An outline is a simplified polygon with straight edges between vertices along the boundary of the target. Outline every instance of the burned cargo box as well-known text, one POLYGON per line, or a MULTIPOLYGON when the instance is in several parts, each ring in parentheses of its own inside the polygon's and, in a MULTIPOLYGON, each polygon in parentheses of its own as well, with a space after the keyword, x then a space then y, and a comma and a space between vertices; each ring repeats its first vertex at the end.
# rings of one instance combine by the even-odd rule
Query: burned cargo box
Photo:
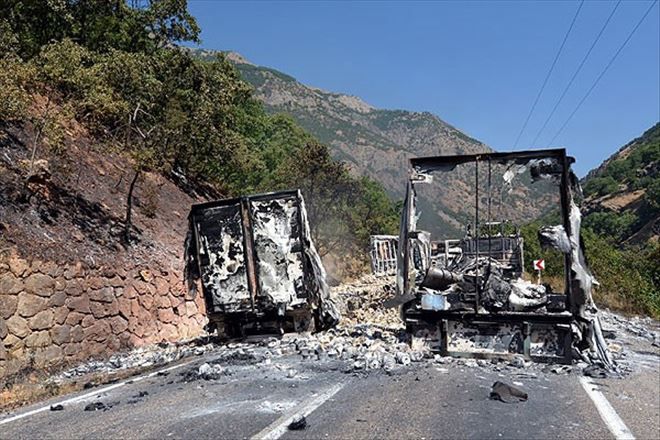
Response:
POLYGON ((276 333, 321 329, 334 325, 340 319, 337 309, 330 297, 324 268, 311 240, 303 198, 299 191, 285 191, 216 201, 192 206, 189 218, 190 225, 187 243, 187 276, 191 290, 195 291, 196 279, 200 279, 210 325, 218 329, 219 334, 234 337, 254 333, 276 333))
POLYGON ((518 354, 537 361, 571 362, 574 352, 608 365, 610 360, 604 345, 596 312, 591 296, 591 287, 595 281, 586 264, 580 239, 580 215, 575 198, 580 195, 579 183, 570 170, 571 160, 562 149, 417 158, 410 159, 410 169, 397 249, 397 296, 388 304, 400 304, 403 318, 415 344, 423 344, 443 353, 458 356, 507 358, 518 354), (430 201, 438 190, 458 203, 417 208, 418 197, 430 201), (518 226, 525 226, 539 244, 525 243, 518 226), (552 276, 541 278, 546 254, 552 266, 552 276), (552 226, 543 225, 547 221, 560 223, 552 226), (462 238, 457 237, 462 228, 462 238))

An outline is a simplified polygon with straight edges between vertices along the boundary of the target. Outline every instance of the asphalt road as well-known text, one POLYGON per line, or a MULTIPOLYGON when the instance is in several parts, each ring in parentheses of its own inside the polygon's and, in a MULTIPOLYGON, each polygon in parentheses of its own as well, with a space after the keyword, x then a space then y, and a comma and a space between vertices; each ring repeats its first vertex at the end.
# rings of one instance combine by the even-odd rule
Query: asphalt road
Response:
MULTIPOLYGON (((200 364, 213 359, 213 352, 180 365, 161 375, 141 376, 108 390, 104 387, 54 399, 0 416, 0 438, 14 439, 129 438, 279 438, 556 438, 605 439, 616 437, 581 384, 580 374, 559 375, 512 368, 472 367, 454 364, 444 365, 428 362, 410 365, 391 375, 381 371, 359 375, 343 373, 341 364, 285 358, 266 364, 229 366, 231 374, 215 380, 198 379, 194 374, 200 364), (490 387, 497 380, 515 384, 529 393, 529 401, 509 404, 489 399, 490 387), (287 429, 288 422, 298 413, 306 416, 307 428, 293 432, 287 429), (85 412, 85 405, 101 401, 111 409, 85 412), (63 411, 50 411, 48 406, 62 402, 63 411)), ((601 390, 615 412, 636 438, 660 438, 660 371, 657 354, 647 358, 637 373, 623 379, 604 379, 591 386, 601 390)))

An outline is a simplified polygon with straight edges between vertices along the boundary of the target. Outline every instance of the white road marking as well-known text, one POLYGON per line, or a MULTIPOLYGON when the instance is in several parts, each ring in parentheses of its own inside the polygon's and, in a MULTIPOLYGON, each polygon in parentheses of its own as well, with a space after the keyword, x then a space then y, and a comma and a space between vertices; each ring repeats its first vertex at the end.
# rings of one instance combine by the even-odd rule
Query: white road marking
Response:
POLYGON ((302 415, 307 416, 316 409, 332 397, 344 387, 345 383, 338 383, 319 394, 302 402, 290 410, 270 425, 252 437, 252 440, 272 440, 277 439, 287 431, 289 425, 293 420, 296 415, 302 415))
POLYGON ((589 378, 583 376, 579 378, 582 386, 595 405, 601 417, 611 432, 617 440, 622 439, 635 440, 634 436, 603 394, 596 388, 597 384, 593 383, 589 378))
POLYGON ((160 373, 174 370, 198 361, 198 359, 194 359, 190 361, 172 366, 141 376, 129 379, 125 381, 110 385, 106 387, 95 389, 88 393, 72 398, 53 403, 46 406, 42 407, 22 413, 0 420, 0 425, 2 425, 49 410, 51 405, 66 405, 76 403, 90 398, 102 393, 118 388, 127 384, 137 382, 154 376, 160 373))

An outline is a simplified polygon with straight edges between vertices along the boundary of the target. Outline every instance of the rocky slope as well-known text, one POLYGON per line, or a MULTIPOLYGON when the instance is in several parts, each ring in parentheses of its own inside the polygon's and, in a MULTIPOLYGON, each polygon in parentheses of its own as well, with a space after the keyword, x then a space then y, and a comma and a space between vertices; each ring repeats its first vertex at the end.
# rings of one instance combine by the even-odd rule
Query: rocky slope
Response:
MULTIPOLYGON (((403 199, 409 158, 442 155, 472 154, 493 151, 487 145, 467 135, 429 112, 377 109, 357 97, 325 91, 301 83, 291 76, 267 67, 257 66, 235 52, 227 52, 226 57, 234 63, 244 79, 254 87, 256 97, 262 101, 269 112, 288 114, 325 144, 329 145, 334 157, 347 163, 356 174, 366 175, 380 182, 395 199, 403 199)), ((474 181, 474 169, 467 166, 442 180, 441 187, 419 193, 418 205, 428 229, 436 232, 443 231, 447 238, 461 234, 465 224, 473 215, 474 205, 466 202, 474 199, 471 187, 474 181)), ((545 189, 540 190, 520 185, 497 220, 508 219, 523 223, 542 215, 556 200, 556 196, 550 196, 545 189), (527 203, 532 196, 536 203, 527 203)), ((212 57, 213 51, 198 51, 200 57, 212 57)))
POLYGON ((618 234, 621 242, 632 243, 643 243, 650 240, 657 241, 660 234, 660 123, 657 123, 640 136, 628 143, 586 176, 583 182, 586 196, 585 205, 587 220, 598 232, 618 234))

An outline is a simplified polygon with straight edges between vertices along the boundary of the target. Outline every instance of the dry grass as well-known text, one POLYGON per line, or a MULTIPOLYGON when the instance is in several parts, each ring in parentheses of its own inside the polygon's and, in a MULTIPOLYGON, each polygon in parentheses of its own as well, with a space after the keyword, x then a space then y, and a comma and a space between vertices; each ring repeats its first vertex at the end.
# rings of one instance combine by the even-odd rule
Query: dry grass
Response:
POLYGON ((50 380, 50 376, 47 372, 29 369, 24 370, 9 377, 3 379, 4 384, 0 390, 0 412, 14 409, 32 403, 102 385, 116 382, 156 368, 150 367, 143 368, 137 367, 132 369, 122 370, 110 373, 91 373, 58 383, 50 380))

